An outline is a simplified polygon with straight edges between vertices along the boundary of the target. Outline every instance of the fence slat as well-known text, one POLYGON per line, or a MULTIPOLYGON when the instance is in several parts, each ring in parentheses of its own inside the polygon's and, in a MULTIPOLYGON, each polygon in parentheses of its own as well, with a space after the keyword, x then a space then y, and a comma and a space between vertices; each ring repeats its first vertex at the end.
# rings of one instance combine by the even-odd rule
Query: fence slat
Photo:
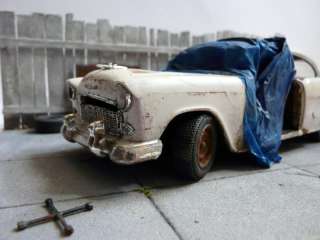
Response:
MULTIPOLYGON (((4 112, 10 112, 10 109, 15 109, 13 110, 19 109, 20 101, 20 95, 18 86, 19 86, 17 66, 17 53, 16 48, 0 48, 1 54, 1 65, 2 63, 1 70, 2 78, 3 96, 4 112)), ((6 11, 2 11, 0 14, 0 36, 9 37, 15 37, 15 28, 14 19, 15 17, 13 12, 6 11)))
POLYGON ((158 30, 157 35, 157 46, 168 46, 169 44, 169 35, 168 31, 164 30, 158 30))
MULTIPOLYGON (((45 56, 45 48, 33 48, 33 63, 34 85, 33 90, 34 88, 34 106, 35 112, 46 112, 47 105, 46 100, 46 88, 45 79, 46 79, 45 72, 45 62, 44 64, 45 56)), ((46 18, 45 14, 36 13, 32 15, 32 37, 36 39, 44 39, 46 36, 46 18)))
MULTIPOLYGON (((83 21, 77 21, 73 20, 73 14, 69 13, 65 15, 65 37, 66 41, 69 41, 84 42, 85 38, 85 25, 83 21)), ((65 54, 65 78, 71 78, 76 77, 76 64, 84 64, 84 50, 82 49, 66 49, 65 54)))
POLYGON ((1 11, 0 14, 0 36, 13 37, 14 37, 15 33, 14 20, 14 14, 13 12, 5 11, 1 11))
MULTIPOLYGON (((63 50, 61 49, 47 48, 47 65, 49 94, 50 112, 62 112, 68 104, 69 102, 67 98, 67 93, 65 81, 64 76, 64 61, 63 50)), ((47 39, 51 39, 62 40, 62 18, 57 15, 46 15, 46 35, 47 39)))
POLYGON ((86 40, 85 38, 86 42, 92 43, 90 42, 94 43, 98 42, 98 28, 96 24, 94 23, 86 23, 85 26, 85 32, 86 40))
POLYGON ((19 76, 18 75, 19 81, 19 86, 21 98, 21 108, 22 110, 26 108, 33 109, 34 105, 35 98, 34 97, 34 86, 33 59, 33 53, 32 49, 28 48, 19 48, 18 52, 19 56, 18 62, 19 72, 18 70, 19 76))
POLYGON ((10 111, 8 110, 13 108, 16 112, 20 107, 20 94, 18 86, 19 86, 17 68, 16 49, 14 48, 2 48, 1 51, 2 74, 3 96, 4 112, 10 111))
POLYGON ((146 45, 147 43, 147 32, 146 27, 139 27, 138 32, 139 30, 139 37, 138 44, 141 45, 146 45))
POLYGON ((34 75, 35 85, 34 89, 35 93, 35 112, 45 112, 47 111, 46 102, 46 98, 45 71, 45 61, 44 63, 45 57, 45 49, 43 48, 35 48, 33 52, 34 55, 34 59, 33 63, 34 67, 34 75))
POLYGON ((171 46, 176 47, 180 46, 179 45, 179 35, 176 33, 171 33, 170 36, 170 40, 171 46))
POLYGON ((106 19, 100 19, 97 21, 98 37, 98 41, 102 43, 112 43, 112 28, 108 20, 106 19))
POLYGON ((65 15, 65 39, 68 41, 78 41, 83 42, 84 40, 84 22, 82 21, 74 21, 73 18, 73 14, 69 14, 71 13, 65 15))
POLYGON ((180 34, 180 46, 183 47, 189 47, 191 45, 190 42, 190 32, 186 31, 182 32, 180 34))

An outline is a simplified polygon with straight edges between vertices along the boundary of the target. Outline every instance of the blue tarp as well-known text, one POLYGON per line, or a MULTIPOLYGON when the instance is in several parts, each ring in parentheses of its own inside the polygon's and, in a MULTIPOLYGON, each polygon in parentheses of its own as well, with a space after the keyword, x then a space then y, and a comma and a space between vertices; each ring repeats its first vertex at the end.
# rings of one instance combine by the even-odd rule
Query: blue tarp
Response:
POLYGON ((246 143, 251 153, 255 156, 258 163, 265 167, 270 167, 273 163, 281 161, 278 151, 281 143, 281 136, 285 103, 289 91, 295 74, 293 58, 285 39, 286 38, 280 38, 256 39, 238 38, 215 41, 197 45, 183 51, 168 63, 165 71, 173 71, 207 73, 224 72, 238 75, 242 80, 246 88, 246 101, 245 112, 243 121, 244 125, 244 135, 246 143))

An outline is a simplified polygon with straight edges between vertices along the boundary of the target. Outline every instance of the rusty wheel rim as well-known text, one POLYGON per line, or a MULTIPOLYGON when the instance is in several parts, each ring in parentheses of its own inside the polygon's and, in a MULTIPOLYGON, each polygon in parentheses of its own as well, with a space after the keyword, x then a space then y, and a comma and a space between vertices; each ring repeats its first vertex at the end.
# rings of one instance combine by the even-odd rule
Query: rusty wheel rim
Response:
POLYGON ((197 158, 198 164, 200 167, 200 168, 204 168, 208 166, 209 163, 212 158, 213 154, 213 128, 211 124, 207 124, 203 129, 203 130, 200 136, 198 144, 198 154, 197 158))

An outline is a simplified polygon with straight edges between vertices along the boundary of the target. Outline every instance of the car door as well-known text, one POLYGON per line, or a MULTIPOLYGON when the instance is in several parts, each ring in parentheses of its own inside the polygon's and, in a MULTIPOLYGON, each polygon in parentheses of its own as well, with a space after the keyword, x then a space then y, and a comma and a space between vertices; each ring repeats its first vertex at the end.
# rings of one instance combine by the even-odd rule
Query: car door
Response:
POLYGON ((303 85, 304 95, 303 93, 304 99, 304 106, 302 119, 301 128, 304 134, 309 133, 320 130, 320 74, 316 64, 310 59, 304 55, 295 53, 294 55, 295 61, 296 71, 297 71, 296 75, 298 79, 303 85))

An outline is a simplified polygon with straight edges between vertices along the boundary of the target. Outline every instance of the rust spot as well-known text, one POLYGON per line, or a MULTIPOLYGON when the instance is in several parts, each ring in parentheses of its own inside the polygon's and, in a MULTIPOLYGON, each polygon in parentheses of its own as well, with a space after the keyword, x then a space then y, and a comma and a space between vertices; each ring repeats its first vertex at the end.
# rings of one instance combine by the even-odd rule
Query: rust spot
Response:
POLYGON ((98 85, 97 84, 89 83, 85 83, 84 87, 85 85, 85 88, 89 89, 93 89, 94 90, 98 89, 98 85))
POLYGON ((143 130, 147 131, 151 130, 151 126, 150 128, 146 128, 143 130))
POLYGON ((309 130, 305 128, 302 128, 303 135, 304 134, 308 134, 309 132, 309 130))

